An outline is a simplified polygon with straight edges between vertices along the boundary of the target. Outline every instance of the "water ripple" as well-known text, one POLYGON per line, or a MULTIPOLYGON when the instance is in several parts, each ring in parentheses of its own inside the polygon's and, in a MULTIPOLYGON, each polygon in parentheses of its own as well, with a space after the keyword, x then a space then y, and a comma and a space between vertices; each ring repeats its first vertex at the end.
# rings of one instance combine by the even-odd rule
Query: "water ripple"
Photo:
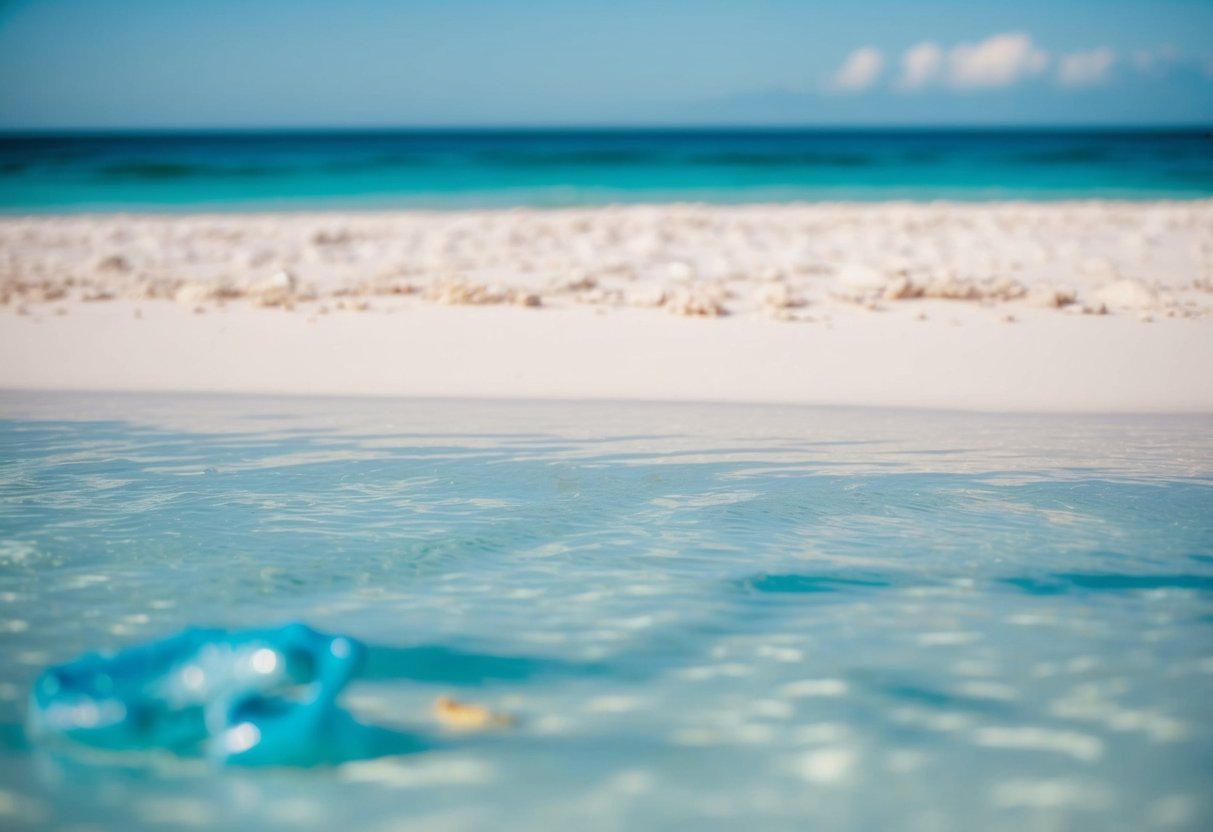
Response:
POLYGON ((709 828, 760 814, 771 828, 891 828, 936 806, 937 828, 1140 829, 1166 818, 1178 828, 1203 828, 1213 816, 1207 794, 1213 733, 1213 433, 1207 420, 979 417, 801 409, 330 401, 294 406, 248 399, 47 397, 0 397, 0 582, 0 803, 32 825, 98 822, 138 829, 203 799, 213 823, 239 828, 286 826, 287 807, 316 802, 321 826, 457 825, 466 812, 512 829, 567 824, 577 807, 600 806, 586 827, 616 828, 684 818, 689 806, 709 828), (351 709, 429 739, 414 752, 303 778, 226 778, 178 767, 52 757, 36 768, 18 730, 26 688, 40 667, 89 649, 119 647, 193 625, 256 626, 290 618, 353 634, 375 645, 366 678, 351 690, 351 709), (427 715, 434 695, 463 690, 519 717, 515 732, 480 741, 441 737, 427 715))

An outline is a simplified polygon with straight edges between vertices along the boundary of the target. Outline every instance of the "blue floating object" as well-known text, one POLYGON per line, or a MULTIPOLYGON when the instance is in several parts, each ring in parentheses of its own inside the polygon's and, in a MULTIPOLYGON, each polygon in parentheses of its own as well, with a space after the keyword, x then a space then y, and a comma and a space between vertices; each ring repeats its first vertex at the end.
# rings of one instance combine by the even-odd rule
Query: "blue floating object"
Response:
POLYGON ((307 762, 319 738, 333 734, 333 722, 349 719, 336 705, 337 696, 361 666, 366 648, 354 639, 320 633, 298 622, 278 628, 237 631, 192 628, 165 640, 108 654, 92 653, 44 671, 33 686, 28 726, 33 737, 44 740, 61 738, 108 750, 168 750, 180 754, 205 754, 221 764, 262 765, 307 762))

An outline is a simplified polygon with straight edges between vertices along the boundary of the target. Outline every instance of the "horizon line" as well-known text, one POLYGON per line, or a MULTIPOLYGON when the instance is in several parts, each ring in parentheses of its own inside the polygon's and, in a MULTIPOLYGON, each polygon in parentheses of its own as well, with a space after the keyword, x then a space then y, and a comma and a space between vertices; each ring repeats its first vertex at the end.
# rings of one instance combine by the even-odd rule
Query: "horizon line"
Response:
POLYGON ((335 133, 473 132, 496 133, 557 132, 653 132, 686 133, 715 131, 758 132, 839 132, 862 131, 913 132, 1029 132, 1033 131, 1066 132, 1081 131, 1104 132, 1202 131, 1213 130, 1213 122, 1190 122, 1184 121, 1128 124, 1116 122, 1069 123, 911 123, 897 124, 864 122, 846 123, 681 123, 677 124, 611 123, 460 124, 376 125, 209 125, 112 126, 0 127, 0 137, 21 136, 164 134, 335 133))

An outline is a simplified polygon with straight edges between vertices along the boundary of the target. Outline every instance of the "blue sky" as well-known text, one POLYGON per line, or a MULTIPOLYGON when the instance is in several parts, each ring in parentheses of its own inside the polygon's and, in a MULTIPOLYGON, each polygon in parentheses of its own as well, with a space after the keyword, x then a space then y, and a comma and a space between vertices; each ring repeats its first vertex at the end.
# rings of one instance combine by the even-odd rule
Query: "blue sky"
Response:
POLYGON ((826 125, 1137 124, 1213 123, 1213 3, 1209 0, 842 0, 744 0, 122 0, 0 0, 0 129, 61 128, 485 125, 594 125, 749 124, 826 125))

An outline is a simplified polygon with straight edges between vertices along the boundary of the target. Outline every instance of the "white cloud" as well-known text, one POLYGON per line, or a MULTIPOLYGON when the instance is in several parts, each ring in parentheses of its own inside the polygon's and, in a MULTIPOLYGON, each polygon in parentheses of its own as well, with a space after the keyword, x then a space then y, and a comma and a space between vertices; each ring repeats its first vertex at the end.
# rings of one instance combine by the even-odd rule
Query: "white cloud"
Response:
MULTIPOLYGON (((973 43, 961 43, 948 47, 934 41, 921 41, 901 53, 898 71, 889 86, 906 93, 942 86, 960 92, 1009 87, 1043 75, 1051 66, 1051 56, 1025 32, 1002 32, 973 43)), ((1055 63, 1055 81, 1060 86, 1074 88, 1098 85, 1108 80, 1117 65, 1127 65, 1146 75, 1161 76, 1176 68, 1185 67, 1213 76, 1213 57, 1199 58, 1183 56, 1174 46, 1166 45, 1120 53, 1106 46, 1061 55, 1055 63)), ((879 83, 885 67, 885 55, 875 46, 865 46, 852 52, 837 71, 827 79, 824 88, 841 92, 861 92, 879 83)))
POLYGON ((940 73, 944 60, 944 51, 934 42, 922 42, 908 49, 902 57, 902 71, 896 83, 897 87, 904 90, 915 90, 923 88, 936 80, 940 73))
POLYGON ((1196 55, 1183 52, 1173 45, 1163 45, 1153 48, 1135 49, 1128 57, 1135 69, 1145 75, 1160 78, 1178 71, 1199 73, 1209 78, 1213 78, 1213 55, 1196 55))
POLYGON ((851 53, 843 64, 831 77, 827 83, 828 88, 843 92, 859 92, 871 87, 883 69, 884 61, 883 54, 876 48, 868 46, 857 49, 851 53))
POLYGON ((975 44, 960 44, 951 49, 948 56, 948 80, 951 86, 960 89, 994 88, 1009 86, 1027 77, 1038 75, 1046 69, 1049 59, 1047 53, 1035 45, 1029 35, 1022 33, 1001 33, 975 44))
POLYGON ((1114 51, 1106 46, 1088 51, 1072 53, 1061 59, 1057 72, 1057 80, 1061 85, 1069 87, 1081 87, 1099 84, 1106 79, 1117 57, 1114 51))
POLYGON ((1180 60, 1181 56, 1177 48, 1172 45, 1164 45, 1151 49, 1139 49, 1134 51, 1131 56, 1132 61, 1137 70, 1145 74, 1158 75, 1163 75, 1170 71, 1180 60))

